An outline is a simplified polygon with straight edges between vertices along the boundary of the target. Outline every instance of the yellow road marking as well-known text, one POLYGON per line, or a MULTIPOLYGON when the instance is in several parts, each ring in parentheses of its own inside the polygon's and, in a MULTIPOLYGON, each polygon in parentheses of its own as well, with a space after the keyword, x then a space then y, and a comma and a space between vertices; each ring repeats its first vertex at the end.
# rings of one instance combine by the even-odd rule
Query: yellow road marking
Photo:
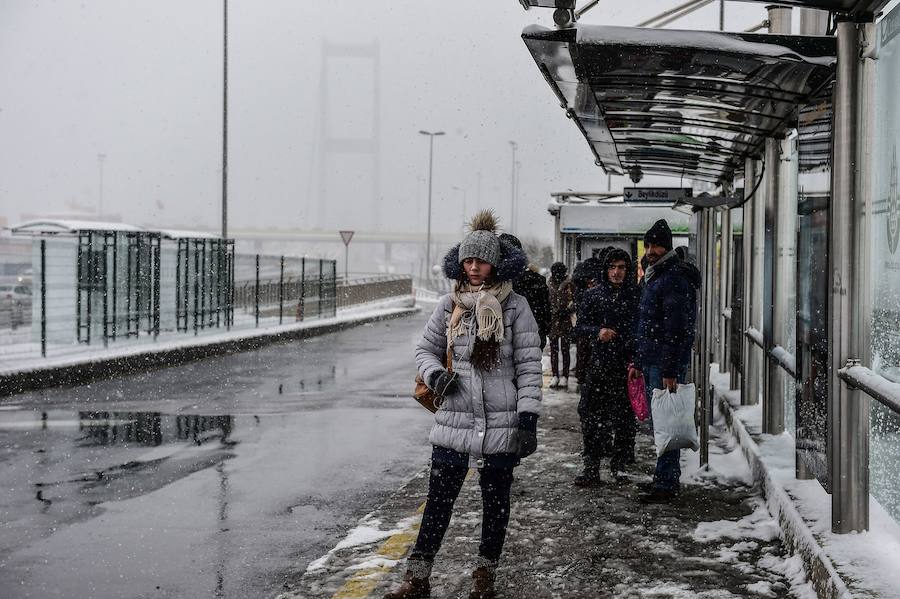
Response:
MULTIPOLYGON (((332 595, 332 599, 365 599, 377 585, 381 578, 392 569, 388 566, 377 566, 356 571, 352 577, 348 580, 332 595)), ((415 541, 420 527, 420 523, 415 523, 409 529, 396 533, 384 541, 379 547, 374 557, 381 557, 392 560, 399 560, 405 556, 409 548, 415 541)), ((425 506, 425 501, 416 510, 416 514, 423 514, 425 506)), ((474 469, 469 469, 466 475, 466 481, 472 476, 474 469)))

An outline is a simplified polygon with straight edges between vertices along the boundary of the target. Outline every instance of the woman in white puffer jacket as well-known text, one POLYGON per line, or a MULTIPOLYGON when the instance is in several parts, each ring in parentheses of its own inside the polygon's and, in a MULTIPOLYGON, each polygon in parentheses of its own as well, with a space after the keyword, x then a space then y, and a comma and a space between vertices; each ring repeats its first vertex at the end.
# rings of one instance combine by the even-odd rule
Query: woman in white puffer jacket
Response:
POLYGON ((429 575, 452 513, 452 508, 469 467, 479 469, 484 511, 482 535, 470 599, 494 598, 494 574, 503 546, 508 521, 513 467, 536 450, 536 425, 540 410, 542 378, 539 328, 526 300, 512 291, 512 279, 522 272, 528 260, 522 251, 498 239, 494 215, 484 210, 473 219, 470 234, 444 258, 444 274, 455 282, 453 292, 441 298, 416 348, 416 362, 423 381, 443 398, 429 437, 433 448, 428 498, 416 544, 408 560, 405 580, 397 590, 386 595, 386 599, 416 599, 430 597, 429 575), (452 351, 452 372, 446 371, 445 364, 447 352, 452 351))

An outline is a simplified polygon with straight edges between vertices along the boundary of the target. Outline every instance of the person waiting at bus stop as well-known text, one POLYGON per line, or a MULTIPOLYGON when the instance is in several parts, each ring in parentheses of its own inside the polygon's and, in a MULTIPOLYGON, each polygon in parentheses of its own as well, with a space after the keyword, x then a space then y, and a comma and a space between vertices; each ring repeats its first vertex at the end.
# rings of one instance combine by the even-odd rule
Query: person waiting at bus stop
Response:
MULTIPOLYGON (((644 286, 639 305, 636 327, 636 346, 634 363, 628 374, 629 379, 644 376, 648 401, 652 398, 653 389, 677 390, 677 385, 685 382, 695 335, 696 317, 696 290, 700 288, 700 274, 695 267, 682 261, 673 249, 672 234, 667 222, 661 218, 646 232, 644 239, 648 266, 644 276, 644 286)), ((652 482, 642 486, 647 493, 641 499, 646 502, 667 502, 680 493, 680 450, 673 450, 659 456, 652 482)))
MULTIPOLYGON (((547 340, 551 324, 550 303, 548 284, 546 278, 538 272, 538 266, 529 263, 513 281, 513 290, 526 299, 538 325, 541 341, 539 347, 543 350, 547 340)), ((509 233, 503 233, 499 236, 501 241, 505 242, 524 252, 521 241, 515 236, 509 233)))
POLYGON ((574 328, 572 323, 575 310, 574 297, 574 286, 567 276, 568 269, 564 263, 558 262, 551 265, 551 275, 548 284, 551 319, 549 331, 550 357, 552 377, 549 383, 550 388, 567 387, 571 360, 570 345, 574 328))
MULTIPOLYGON (((581 303, 584 293, 599 282, 601 275, 603 260, 603 255, 608 251, 605 249, 601 251, 600 257, 591 257, 577 264, 573 270, 571 278, 574 289, 574 299, 577 313, 577 306, 581 303)), ((580 392, 586 373, 586 368, 590 360, 590 351, 592 344, 592 340, 578 333, 576 328, 574 332, 574 337, 576 348, 576 362, 574 370, 574 374, 577 380, 576 392, 580 392)))
POLYGON ((605 260, 598 284, 584 293, 578 308, 577 333, 591 340, 590 360, 586 369, 586 378, 578 408, 582 425, 584 472, 574 480, 577 486, 589 486, 600 481, 601 460, 610 457, 609 469, 615 477, 629 464, 634 462, 634 448, 636 428, 635 418, 627 394, 628 366, 632 359, 634 338, 633 329, 640 297, 633 263, 627 252, 616 248, 605 253, 605 260))
POLYGON ((512 280, 523 271, 527 260, 521 251, 496 237, 496 222, 490 211, 482 211, 472 221, 470 234, 444 257, 444 274, 455 283, 452 292, 440 299, 416 348, 416 364, 423 381, 443 399, 429 436, 432 452, 428 494, 416 543, 409 557, 404 581, 396 590, 385 595, 385 599, 418 599, 430 597, 430 572, 451 518, 453 506, 470 467, 478 469, 483 503, 482 535, 469 599, 489 599, 495 597, 494 580, 510 515, 510 496, 514 467, 537 448, 536 426, 541 406, 542 369, 538 326, 525 299, 513 291, 512 280), (445 367, 445 356, 452 351, 452 372, 445 367))

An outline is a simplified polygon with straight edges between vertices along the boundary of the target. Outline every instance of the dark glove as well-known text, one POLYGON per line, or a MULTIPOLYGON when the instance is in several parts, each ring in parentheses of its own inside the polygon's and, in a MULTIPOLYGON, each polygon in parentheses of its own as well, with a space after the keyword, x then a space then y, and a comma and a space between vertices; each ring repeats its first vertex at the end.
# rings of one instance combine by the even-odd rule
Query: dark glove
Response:
POLYGON ((457 387, 457 374, 454 372, 450 372, 445 369, 441 369, 431 376, 432 383, 430 386, 433 391, 440 397, 445 397, 455 391, 457 387))
POLYGON ((537 446, 536 426, 538 417, 535 413, 524 412, 519 415, 519 423, 517 457, 523 458, 535 453, 537 446))

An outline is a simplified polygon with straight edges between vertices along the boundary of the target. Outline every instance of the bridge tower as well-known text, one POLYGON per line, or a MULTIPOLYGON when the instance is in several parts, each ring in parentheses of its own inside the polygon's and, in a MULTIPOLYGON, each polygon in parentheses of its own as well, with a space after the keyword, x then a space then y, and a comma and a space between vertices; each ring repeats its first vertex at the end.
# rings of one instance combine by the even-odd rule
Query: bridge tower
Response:
POLYGON ((378 40, 368 43, 338 43, 324 40, 322 46, 319 97, 318 179, 316 197, 307 198, 308 206, 305 214, 317 227, 326 229, 351 228, 377 229, 379 225, 381 115, 380 64, 380 45, 378 40), (373 83, 369 89, 358 89, 361 85, 357 81, 350 94, 345 90, 332 91, 329 80, 329 73, 341 74, 329 69, 336 63, 340 64, 346 59, 353 59, 370 63, 373 83), (348 176, 347 169, 369 163, 371 172, 368 185, 355 186, 353 198, 336 192, 333 184, 338 173, 348 176), (333 120, 337 109, 352 116, 353 110, 365 114, 364 108, 367 101, 371 102, 371 122, 349 134, 340 131, 333 120), (340 160, 348 155, 353 157, 352 161, 340 160), (352 202, 353 210, 346 210, 352 202))

